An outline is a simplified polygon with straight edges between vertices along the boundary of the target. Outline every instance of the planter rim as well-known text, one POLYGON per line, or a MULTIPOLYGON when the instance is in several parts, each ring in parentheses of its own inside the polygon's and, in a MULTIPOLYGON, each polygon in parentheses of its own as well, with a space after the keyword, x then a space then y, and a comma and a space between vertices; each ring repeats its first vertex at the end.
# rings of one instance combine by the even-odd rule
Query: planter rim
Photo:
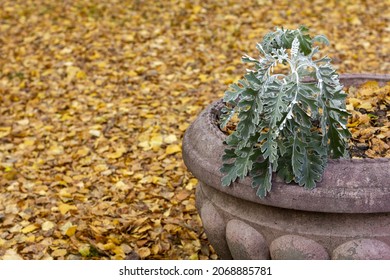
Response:
MULTIPOLYGON (((221 187, 221 179, 223 175, 219 170, 222 165, 221 157, 226 147, 223 143, 227 136, 216 125, 216 115, 222 105, 222 101, 218 100, 207 107, 190 126, 185 133, 183 141, 183 160, 188 169, 200 181, 212 187, 218 191, 255 203, 284 208, 308 211, 335 213, 374 213, 390 211, 390 158, 364 159, 345 159, 329 160, 322 179, 314 190, 308 190, 293 183, 286 184, 274 174, 271 191, 263 200, 256 196, 256 190, 251 187, 251 181, 248 177, 238 181, 227 187, 221 187)), ((375 80, 382 84, 390 81, 390 75, 374 74, 345 74, 340 76, 341 83, 346 86, 355 85, 371 80, 375 80)))

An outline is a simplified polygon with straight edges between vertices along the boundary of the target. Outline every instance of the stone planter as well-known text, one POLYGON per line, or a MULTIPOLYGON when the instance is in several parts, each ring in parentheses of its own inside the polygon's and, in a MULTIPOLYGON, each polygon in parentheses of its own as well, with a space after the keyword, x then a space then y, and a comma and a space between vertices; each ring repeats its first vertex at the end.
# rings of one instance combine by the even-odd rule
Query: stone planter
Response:
MULTIPOLYGON (((216 118, 222 103, 217 101, 204 110, 186 132, 183 141, 183 158, 187 167, 199 181, 196 193, 196 203, 208 238, 221 259, 390 259, 390 158, 371 159, 333 160, 329 161, 322 180, 315 189, 310 191, 293 184, 286 184, 275 176, 271 193, 263 200, 255 196, 255 190, 250 187, 250 179, 246 178, 225 188, 220 183, 222 175, 219 170, 222 163, 221 157, 225 148, 223 142, 226 136, 219 129, 216 123, 216 118)), ((368 80, 376 80, 382 83, 390 80, 390 75, 341 75, 340 80, 346 86, 357 85, 368 80)))

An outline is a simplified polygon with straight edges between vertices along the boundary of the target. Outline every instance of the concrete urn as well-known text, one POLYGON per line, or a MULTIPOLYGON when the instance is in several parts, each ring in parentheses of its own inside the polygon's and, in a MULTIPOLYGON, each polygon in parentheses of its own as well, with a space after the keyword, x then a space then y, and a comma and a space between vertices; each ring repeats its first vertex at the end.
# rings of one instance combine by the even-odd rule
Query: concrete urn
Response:
MULTIPOLYGON (((183 160, 188 169, 199 181, 196 192, 196 205, 209 241, 221 259, 390 259, 390 158, 370 159, 329 160, 322 180, 314 190, 307 190, 295 184, 286 184, 275 176, 271 192, 263 200, 256 196, 256 190, 251 188, 249 178, 237 182, 228 187, 222 187, 220 182, 222 175, 219 170, 222 164, 222 155, 226 147, 223 143, 226 136, 217 126, 217 118, 223 102, 217 101, 204 110, 186 131, 183 141, 183 160)), ((370 80, 377 80, 381 85, 390 80, 390 75, 371 75, 352 74, 339 76, 343 86, 356 86, 370 80)))

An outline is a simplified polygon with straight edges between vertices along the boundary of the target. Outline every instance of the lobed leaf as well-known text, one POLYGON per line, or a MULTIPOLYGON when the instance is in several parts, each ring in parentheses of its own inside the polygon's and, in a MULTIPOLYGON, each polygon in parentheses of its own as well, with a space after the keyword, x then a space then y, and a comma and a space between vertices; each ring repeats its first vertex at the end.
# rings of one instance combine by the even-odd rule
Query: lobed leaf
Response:
POLYGON ((260 197, 260 198, 264 198, 271 189, 272 185, 272 170, 271 170, 269 161, 265 160, 267 161, 260 162, 256 162, 253 166, 253 168, 251 172, 252 180, 252 188, 257 188, 256 195, 260 197))

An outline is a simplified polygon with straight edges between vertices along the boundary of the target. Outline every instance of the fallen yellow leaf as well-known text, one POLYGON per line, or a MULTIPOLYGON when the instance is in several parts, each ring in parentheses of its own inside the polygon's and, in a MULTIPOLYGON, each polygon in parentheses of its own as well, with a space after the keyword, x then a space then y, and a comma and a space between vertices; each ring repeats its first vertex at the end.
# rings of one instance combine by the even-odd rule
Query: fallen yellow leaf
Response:
POLYGON ((2 257, 1 256, 2 260, 23 260, 23 259, 14 249, 10 249, 5 252, 5 253, 2 257))
POLYGON ((125 257, 125 254, 121 246, 116 246, 110 250, 114 253, 115 253, 116 256, 122 259, 125 257))
POLYGON ((11 127, 0 127, 0 138, 4 137, 10 134, 11 130, 11 127))
POLYGON ((63 147, 56 144, 53 145, 49 148, 48 153, 50 155, 60 155, 64 153, 64 149, 63 147))
POLYGON ((122 157, 123 154, 127 152, 127 148, 123 146, 120 147, 115 150, 115 152, 107 154, 107 158, 112 159, 116 159, 122 157))
POLYGON ((51 253, 52 258, 53 257, 62 257, 66 255, 67 254, 67 250, 65 249, 57 249, 55 250, 51 253))
POLYGON ((90 151, 89 148, 85 147, 81 147, 83 148, 78 149, 76 153, 79 157, 84 157, 88 155, 90 151))
POLYGON ((42 225, 42 230, 44 231, 48 231, 52 229, 53 227, 54 229, 54 223, 50 221, 45 221, 42 225))
POLYGON ((360 103, 361 105, 361 99, 350 97, 352 98, 348 98, 347 100, 347 104, 351 105, 353 106, 352 111, 354 107, 355 109, 360 103))
POLYGON ((151 253, 150 249, 146 247, 143 247, 137 250, 139 251, 137 252, 140 258, 144 259, 144 258, 148 257, 151 253))
POLYGON ((31 236, 27 236, 24 240, 24 242, 29 243, 34 243, 36 239, 35 235, 29 235, 31 236))
POLYGON ((187 198, 190 194, 188 190, 184 189, 185 190, 181 190, 176 196, 176 198, 180 201, 181 201, 187 198))
POLYGON ((75 233, 77 228, 78 227, 74 225, 74 226, 69 227, 66 231, 65 234, 69 237, 73 236, 75 233))
POLYGON ((163 143, 163 139, 162 135, 158 134, 156 134, 152 136, 150 140, 150 145, 151 147, 154 151, 158 150, 163 143))
POLYGON ((22 229, 21 232, 25 234, 33 231, 39 228, 40 227, 34 224, 31 224, 27 226, 22 229))
POLYGON ((86 257, 90 255, 90 245, 86 244, 82 246, 79 249, 79 253, 84 257, 86 257))
POLYGON ((166 154, 170 155, 181 151, 181 149, 180 145, 179 145, 174 144, 167 146, 166 150, 166 154))
POLYGON ((61 214, 65 215, 68 211, 73 210, 77 210, 77 207, 73 205, 64 204, 60 204, 58 207, 60 211, 61 214))
POLYGON ((359 109, 364 109, 368 111, 372 110, 373 108, 372 104, 369 102, 364 102, 356 107, 359 109))
POLYGON ((171 144, 177 141, 177 139, 176 135, 172 134, 168 135, 164 137, 164 142, 168 144, 171 144))
POLYGON ((110 250, 116 247, 116 245, 114 243, 110 242, 103 245, 103 247, 104 250, 110 250))

